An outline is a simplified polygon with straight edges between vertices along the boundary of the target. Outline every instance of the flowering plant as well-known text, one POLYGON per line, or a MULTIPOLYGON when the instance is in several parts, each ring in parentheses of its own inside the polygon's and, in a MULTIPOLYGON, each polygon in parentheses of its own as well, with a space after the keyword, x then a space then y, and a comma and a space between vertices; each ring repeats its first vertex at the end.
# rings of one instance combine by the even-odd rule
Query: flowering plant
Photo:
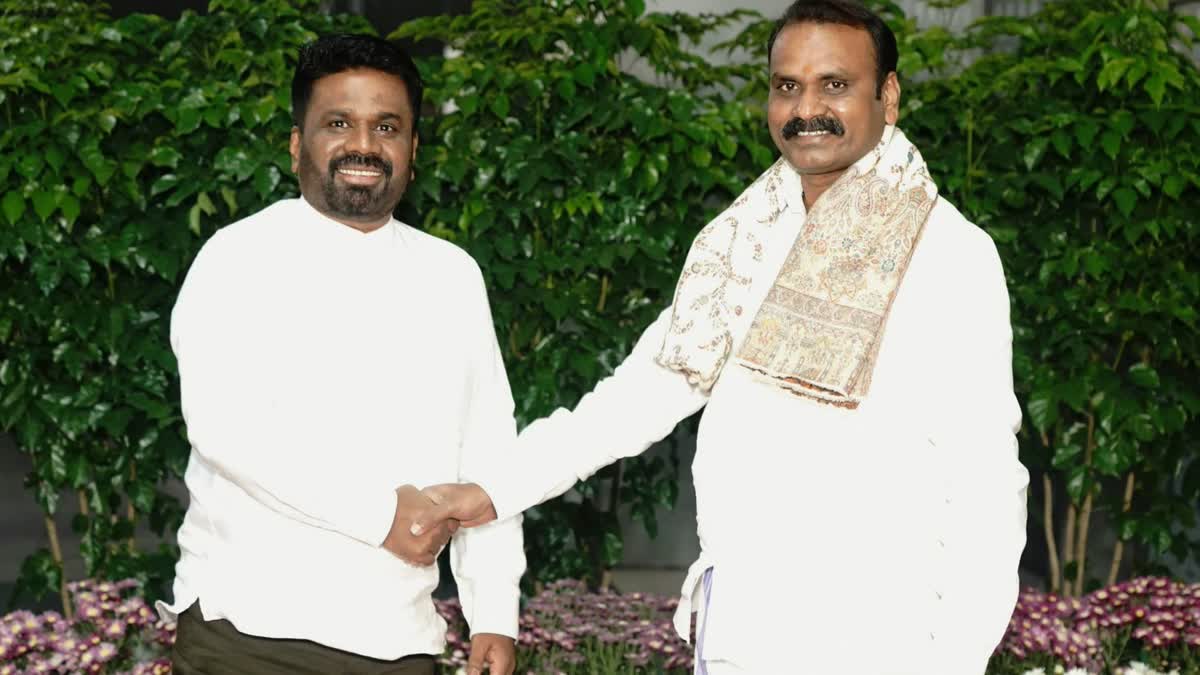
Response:
POLYGON ((161 622, 156 613, 138 593, 140 586, 137 581, 99 582, 84 580, 68 585, 76 616, 69 622, 56 612, 47 612, 37 615, 28 611, 13 612, 0 619, 0 675, 14 675, 18 673, 127 673, 131 675, 164 675, 171 670, 166 655, 174 639, 174 625, 161 622))
POLYGON ((1200 584, 1186 584, 1159 577, 1142 577, 1099 589, 1081 597, 1067 598, 1032 590, 1021 593, 1007 632, 992 661, 998 672, 1036 675, 1041 668, 1027 669, 1031 665, 1052 667, 1056 663, 1088 674, 1115 671, 1123 675, 1152 675, 1156 670, 1189 673, 1200 673, 1200 584), (998 669, 1006 664, 1012 667, 1027 666, 1020 670, 998 669))
MULTIPOLYGON (((1200 671, 1200 586, 1154 577, 1133 579, 1072 599, 1028 589, 1020 595, 1006 634, 989 664, 988 675, 1197 675, 1200 671)), ((589 592, 581 582, 559 580, 529 599, 521 613, 517 673, 609 675, 647 673, 690 674, 693 664, 692 648, 675 633, 671 620, 678 598, 638 593, 589 592)), ((56 612, 17 611, 0 618, 0 675, 23 673, 113 673, 127 675, 165 675, 171 671, 167 657, 175 636, 175 625, 162 622, 141 595, 137 581, 97 582, 84 580, 69 585, 75 618, 69 622, 56 612)), ((450 672, 465 668, 470 647, 469 633, 458 600, 439 600, 434 603, 448 625, 446 649, 439 661, 450 672)))

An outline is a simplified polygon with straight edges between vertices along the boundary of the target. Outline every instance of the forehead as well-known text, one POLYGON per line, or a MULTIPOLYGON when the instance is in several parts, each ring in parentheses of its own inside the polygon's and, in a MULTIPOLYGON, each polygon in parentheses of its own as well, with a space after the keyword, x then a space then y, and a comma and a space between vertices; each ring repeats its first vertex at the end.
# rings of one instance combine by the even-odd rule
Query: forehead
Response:
POLYGON ((876 68, 875 49, 870 34, 864 29, 839 24, 805 22, 788 25, 779 32, 770 55, 770 70, 772 75, 797 75, 812 71, 840 70, 853 74, 873 74, 876 68))
POLYGON ((371 69, 362 68, 345 71, 323 77, 314 82, 310 100, 310 109, 317 111, 333 108, 366 112, 378 112, 383 111, 401 114, 411 114, 407 88, 402 78, 392 74, 371 69))

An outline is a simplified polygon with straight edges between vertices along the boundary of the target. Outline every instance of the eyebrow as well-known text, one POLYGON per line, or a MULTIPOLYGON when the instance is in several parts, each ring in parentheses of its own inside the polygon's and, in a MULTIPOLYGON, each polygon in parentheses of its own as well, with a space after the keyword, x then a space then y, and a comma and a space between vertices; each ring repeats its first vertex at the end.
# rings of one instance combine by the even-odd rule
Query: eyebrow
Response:
MULTIPOLYGON (((818 79, 822 81, 837 80, 842 80, 849 81, 855 79, 850 75, 843 71, 830 71, 818 75, 818 79)), ((800 78, 791 75, 775 72, 770 75, 772 80, 800 81, 800 78)))
MULTIPOLYGON (((401 114, 396 112, 386 111, 374 116, 375 121, 391 120, 402 121, 406 118, 401 114)), ((335 109, 324 112, 321 116, 322 118, 337 117, 353 117, 351 111, 343 109, 335 109)))

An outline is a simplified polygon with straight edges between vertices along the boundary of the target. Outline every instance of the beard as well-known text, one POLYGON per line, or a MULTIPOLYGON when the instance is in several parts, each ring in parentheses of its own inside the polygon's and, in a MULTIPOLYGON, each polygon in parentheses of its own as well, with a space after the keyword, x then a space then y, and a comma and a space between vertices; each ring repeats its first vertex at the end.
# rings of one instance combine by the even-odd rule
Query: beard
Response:
POLYGON ((402 197, 406 186, 396 184, 393 179, 393 164, 376 155, 350 154, 331 160, 326 168, 319 167, 310 155, 301 149, 302 170, 319 179, 321 193, 325 207, 331 215, 352 220, 365 220, 390 215, 402 197), (383 179, 375 186, 360 186, 340 184, 337 180, 337 171, 342 168, 374 169, 383 172, 383 179))

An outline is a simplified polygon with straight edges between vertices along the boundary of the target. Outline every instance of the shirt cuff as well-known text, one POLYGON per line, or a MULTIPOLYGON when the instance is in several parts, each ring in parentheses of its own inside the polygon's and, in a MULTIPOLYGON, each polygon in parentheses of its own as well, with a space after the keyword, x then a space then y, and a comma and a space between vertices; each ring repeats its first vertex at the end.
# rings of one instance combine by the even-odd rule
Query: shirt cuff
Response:
POLYGON ((503 635, 515 640, 518 635, 518 623, 520 607, 520 590, 518 585, 509 581, 497 580, 474 581, 474 591, 470 610, 471 616, 466 617, 471 636, 483 633, 503 635))
POLYGON ((511 483, 512 479, 510 475, 508 478, 484 479, 475 481, 484 491, 488 496, 497 515, 496 522, 502 521, 519 514, 528 508, 539 503, 536 499, 531 502, 526 498, 522 497, 520 489, 511 483))
POLYGON ((335 497, 329 500, 329 506, 334 510, 337 521, 331 524, 344 534, 372 546, 381 546, 391 529, 397 507, 397 496, 394 490, 382 490, 378 491, 362 491, 358 493, 335 497))

